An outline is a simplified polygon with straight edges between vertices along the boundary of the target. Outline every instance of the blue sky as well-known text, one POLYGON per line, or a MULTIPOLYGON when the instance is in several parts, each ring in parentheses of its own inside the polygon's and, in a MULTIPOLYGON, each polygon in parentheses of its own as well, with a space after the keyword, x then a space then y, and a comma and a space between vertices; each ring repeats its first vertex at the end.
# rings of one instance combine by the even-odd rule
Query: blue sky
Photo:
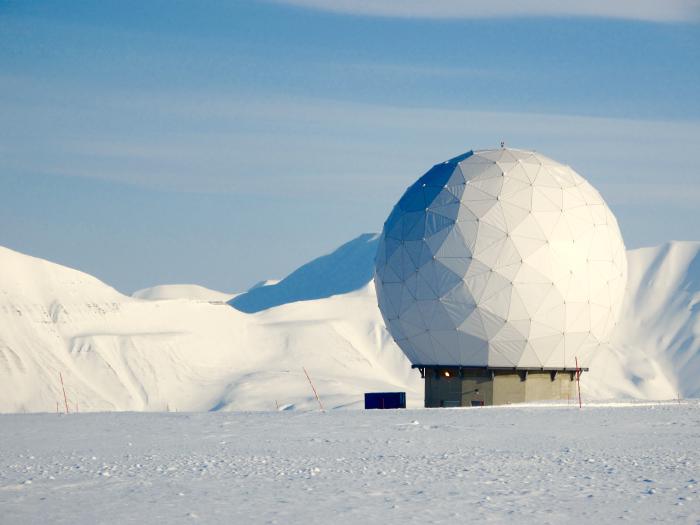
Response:
POLYGON ((336 0, 104 2, 0 2, 0 244, 87 271, 125 292, 156 284, 191 282, 223 290, 241 290, 260 279, 284 276, 302 263, 363 232, 377 231, 404 189, 433 164, 472 148, 496 147, 501 139, 515 147, 532 148, 573 166, 599 188, 618 217, 628 248, 657 244, 672 239, 700 240, 700 163, 695 159, 700 146, 700 3, 693 0, 615 0, 578 3, 438 0, 434 2, 377 0, 336 0))

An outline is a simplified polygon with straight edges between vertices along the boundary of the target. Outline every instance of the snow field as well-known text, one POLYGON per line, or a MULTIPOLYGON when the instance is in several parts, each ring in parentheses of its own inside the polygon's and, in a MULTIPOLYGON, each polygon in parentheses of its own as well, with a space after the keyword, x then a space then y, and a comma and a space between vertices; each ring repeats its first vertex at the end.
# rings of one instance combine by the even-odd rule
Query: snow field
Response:
POLYGON ((684 402, 680 404, 600 405, 579 410, 571 406, 531 406, 433 410, 161 414, 125 413, 0 415, 0 522, 9 525, 17 523, 331 523, 442 522, 592 523, 633 522, 700 523, 700 403, 684 402))

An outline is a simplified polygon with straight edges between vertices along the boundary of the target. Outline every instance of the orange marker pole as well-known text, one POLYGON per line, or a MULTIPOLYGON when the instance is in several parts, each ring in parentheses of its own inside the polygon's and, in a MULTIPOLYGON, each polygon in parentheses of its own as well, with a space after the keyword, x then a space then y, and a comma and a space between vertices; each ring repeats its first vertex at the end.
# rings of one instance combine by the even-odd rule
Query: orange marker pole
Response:
POLYGON ((63 380, 61 371, 60 373, 59 371, 59 375, 63 392, 66 414, 70 413, 69 412, 69 409, 67 401, 67 397, 66 394, 63 380))
POLYGON ((319 397, 315 388, 310 378, 308 373, 305 368, 306 367, 302 367, 303 370, 309 382, 319 405, 321 411, 324 411, 324 408, 319 397))

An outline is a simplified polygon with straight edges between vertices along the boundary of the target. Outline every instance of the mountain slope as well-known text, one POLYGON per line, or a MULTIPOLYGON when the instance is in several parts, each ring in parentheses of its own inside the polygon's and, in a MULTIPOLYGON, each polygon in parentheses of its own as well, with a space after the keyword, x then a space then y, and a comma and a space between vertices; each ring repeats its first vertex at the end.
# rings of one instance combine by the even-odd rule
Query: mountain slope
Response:
MULTIPOLYGON (((361 406, 362 392, 373 390, 406 390, 414 407, 422 403, 422 381, 387 334, 378 311, 370 275, 377 236, 366 234, 307 264, 280 282, 252 289, 231 302, 236 307, 194 299, 144 300, 125 296, 89 275, 0 247, 0 400, 0 412, 56 410, 56 402, 62 400, 59 373, 63 375, 70 402, 84 410, 212 410, 294 408, 313 408, 316 402, 301 367, 306 366, 327 407, 361 406), (236 308, 256 311, 248 314, 236 308)), ((700 396, 700 243, 674 242, 659 247, 628 251, 630 281, 622 316, 611 350, 597 354, 581 384, 588 398, 635 397, 653 399, 700 396)), ((191 292, 191 287, 184 290, 164 290, 169 298, 191 292)))
POLYGON ((59 373, 63 375, 71 405, 78 404, 81 410, 159 410, 272 409, 278 404, 312 408, 316 402, 301 368, 305 365, 329 408, 360 403, 364 390, 407 390, 418 400, 420 392, 420 380, 384 332, 370 285, 344 297, 288 305, 254 315, 244 314, 227 305, 188 300, 146 301, 124 296, 98 280, 80 272, 2 248, 0 252, 0 392, 0 412, 55 410, 57 401, 62 400, 59 373))
POLYGON ((160 285, 136 291, 132 295, 132 297, 149 300, 170 300, 183 299, 213 302, 225 302, 230 300, 236 294, 228 293, 224 293, 197 285, 179 284, 173 284, 169 285, 160 285))
POLYGON ((624 357, 625 367, 631 370, 631 381, 640 388, 639 396, 653 397, 659 394, 658 389, 665 379, 668 383, 668 398, 679 394, 685 397, 700 397, 700 242, 670 242, 657 247, 628 251, 629 267, 628 291, 624 311, 616 333, 614 344, 620 355, 624 357))
POLYGON ((241 311, 251 313, 292 302, 319 299, 353 291, 362 288, 372 279, 374 268, 374 258, 377 248, 378 234, 363 234, 340 247, 330 254, 319 257, 300 267, 280 282, 265 286, 257 286, 231 300, 230 304, 241 311))

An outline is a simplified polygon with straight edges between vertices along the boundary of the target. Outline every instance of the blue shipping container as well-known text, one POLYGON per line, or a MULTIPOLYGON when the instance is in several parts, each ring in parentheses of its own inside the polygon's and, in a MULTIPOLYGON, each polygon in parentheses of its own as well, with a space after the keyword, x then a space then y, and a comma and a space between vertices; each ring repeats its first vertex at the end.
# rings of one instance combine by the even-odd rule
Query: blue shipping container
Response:
POLYGON ((384 392, 382 393, 365 393, 365 409, 393 409, 406 408, 406 397, 405 392, 384 392))

